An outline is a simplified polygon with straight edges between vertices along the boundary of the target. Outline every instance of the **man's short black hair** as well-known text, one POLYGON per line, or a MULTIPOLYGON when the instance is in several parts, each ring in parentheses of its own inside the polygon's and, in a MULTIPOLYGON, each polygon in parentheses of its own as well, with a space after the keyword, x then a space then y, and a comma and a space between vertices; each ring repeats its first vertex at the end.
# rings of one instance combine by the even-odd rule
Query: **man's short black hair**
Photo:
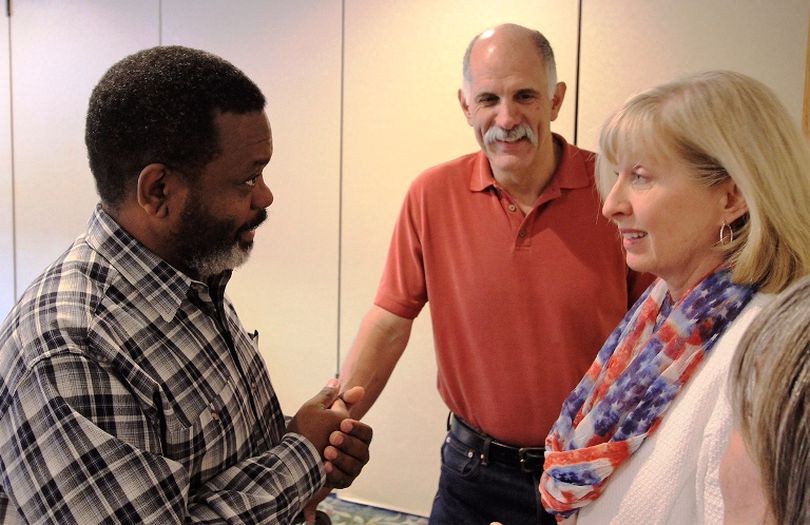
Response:
POLYGON ((193 176, 219 154, 219 140, 214 120, 219 112, 230 112, 240 114, 264 110, 265 99, 259 88, 240 70, 224 59, 203 51, 180 46, 160 46, 138 52, 119 61, 106 72, 92 92, 87 113, 85 138, 90 166, 102 201, 113 208, 121 204, 127 192, 133 189, 139 172, 149 163, 161 163, 193 176))

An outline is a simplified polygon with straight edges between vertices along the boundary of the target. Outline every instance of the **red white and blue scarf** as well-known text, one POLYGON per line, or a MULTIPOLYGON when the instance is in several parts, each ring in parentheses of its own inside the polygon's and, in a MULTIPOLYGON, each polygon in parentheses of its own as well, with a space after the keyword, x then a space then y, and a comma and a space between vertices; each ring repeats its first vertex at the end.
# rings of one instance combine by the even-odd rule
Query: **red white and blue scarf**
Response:
POLYGON ((563 404, 560 415, 546 439, 546 456, 540 488, 544 508, 559 517, 567 517, 598 498, 615 469, 632 455, 649 435, 655 431, 670 404, 698 367, 718 339, 744 308, 755 292, 754 287, 732 284, 729 270, 723 269, 709 275, 695 286, 676 304, 672 304, 666 284, 660 279, 651 285, 608 338, 585 376, 563 404))

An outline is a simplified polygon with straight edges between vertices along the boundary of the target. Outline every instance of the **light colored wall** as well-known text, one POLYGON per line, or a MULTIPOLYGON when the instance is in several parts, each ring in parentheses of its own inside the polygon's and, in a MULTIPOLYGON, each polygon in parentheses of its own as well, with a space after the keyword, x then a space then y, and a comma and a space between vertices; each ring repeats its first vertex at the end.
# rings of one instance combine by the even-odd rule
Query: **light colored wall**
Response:
POLYGON ((806 0, 680 0, 676 2, 637 0, 583 0, 582 16, 581 90, 579 120, 579 144, 592 149, 597 147, 599 128, 612 110, 636 92, 682 75, 710 69, 729 69, 743 72, 764 82, 774 90, 799 124, 801 119, 808 21, 810 17, 810 3, 806 0))
POLYGON ((0 20, 0 323, 14 303, 14 252, 13 223, 13 191, 11 137, 10 71, 9 34, 9 19, 0 20))
MULTIPOLYGON (((132 51, 164 42, 201 47, 226 57, 253 77, 267 95, 276 153, 266 173, 276 197, 250 263, 236 273, 229 291, 247 327, 261 331, 261 347, 283 406, 290 413, 319 389, 344 358, 362 316, 372 302, 394 221, 408 184, 424 168, 477 148, 456 101, 463 51, 472 35, 495 23, 513 21, 541 29, 555 46, 560 80, 568 82, 566 101, 554 129, 572 140, 576 126, 580 145, 595 148, 597 130, 607 113, 634 91, 692 70, 723 67, 751 73, 774 87, 799 121, 810 3, 805 0, 682 0, 676 3, 659 0, 583 0, 579 87, 576 82, 578 21, 577 3, 548 0, 300 0, 242 0, 127 0, 15 0, 11 26, 15 164, 12 190, 8 125, 0 126, 0 317, 10 308, 14 256, 17 262, 17 294, 82 231, 96 200, 83 145, 84 115, 91 88, 110 65, 132 51), (577 88, 580 92, 579 114, 574 114, 577 88), (11 193, 16 196, 15 216, 11 216, 11 193), (11 253, 14 225, 17 238, 16 252, 11 253)), ((387 388, 367 418, 376 430, 371 462, 352 488, 340 492, 342 496, 424 514, 429 510, 439 470, 439 449, 447 411, 438 399, 428 310, 417 319, 410 345, 387 388)), ((8 24, 0 24, 0 123, 8 123, 7 33, 8 24)))

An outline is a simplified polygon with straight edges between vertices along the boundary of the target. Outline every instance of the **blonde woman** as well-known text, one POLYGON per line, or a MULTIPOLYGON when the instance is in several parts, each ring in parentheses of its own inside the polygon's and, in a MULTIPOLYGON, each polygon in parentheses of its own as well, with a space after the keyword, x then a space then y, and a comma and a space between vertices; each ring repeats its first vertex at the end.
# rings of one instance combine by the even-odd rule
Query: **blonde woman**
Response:
POLYGON ((619 227, 629 267, 658 277, 604 344, 590 370, 565 402, 546 442, 546 459, 540 485, 544 506, 569 524, 681 524, 720 523, 724 514, 718 476, 719 462, 731 429, 731 407, 723 393, 734 351, 745 329, 771 297, 810 270, 810 233, 806 225, 810 212, 810 153, 803 137, 773 93, 760 82, 739 73, 718 71, 695 75, 648 90, 630 99, 608 120, 601 133, 598 175, 604 200, 602 213, 619 227))
POLYGON ((810 523, 810 279, 805 278, 793 285, 763 310, 745 334, 731 367, 730 387, 736 425, 721 465, 720 476, 725 506, 724 525, 810 523))

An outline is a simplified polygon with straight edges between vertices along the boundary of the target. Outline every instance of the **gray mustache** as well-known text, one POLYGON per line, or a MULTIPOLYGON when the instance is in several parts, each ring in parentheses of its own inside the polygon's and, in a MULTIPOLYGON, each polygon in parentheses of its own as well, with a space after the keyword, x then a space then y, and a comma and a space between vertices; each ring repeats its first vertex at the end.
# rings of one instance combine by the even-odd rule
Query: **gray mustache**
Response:
POLYGON ((498 126, 494 126, 488 129, 484 135, 484 140, 486 144, 490 144, 495 141, 516 140, 527 138, 533 145, 537 145, 537 137, 533 130, 528 126, 524 124, 521 124, 507 130, 498 126))

